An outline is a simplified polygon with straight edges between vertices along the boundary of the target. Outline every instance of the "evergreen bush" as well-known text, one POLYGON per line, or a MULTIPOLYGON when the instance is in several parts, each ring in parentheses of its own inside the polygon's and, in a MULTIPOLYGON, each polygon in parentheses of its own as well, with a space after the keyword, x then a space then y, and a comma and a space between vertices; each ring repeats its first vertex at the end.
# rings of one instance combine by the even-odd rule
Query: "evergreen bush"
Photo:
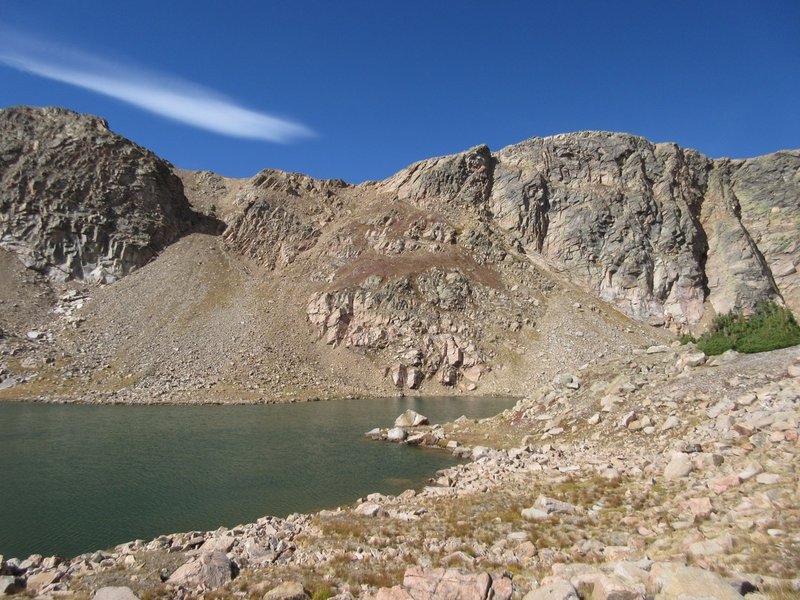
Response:
POLYGON ((790 310, 771 301, 761 301, 756 306, 751 317, 732 312, 715 316, 710 329, 697 340, 697 347, 707 355, 717 355, 731 349, 744 353, 755 353, 778 349, 800 344, 800 327, 790 310))

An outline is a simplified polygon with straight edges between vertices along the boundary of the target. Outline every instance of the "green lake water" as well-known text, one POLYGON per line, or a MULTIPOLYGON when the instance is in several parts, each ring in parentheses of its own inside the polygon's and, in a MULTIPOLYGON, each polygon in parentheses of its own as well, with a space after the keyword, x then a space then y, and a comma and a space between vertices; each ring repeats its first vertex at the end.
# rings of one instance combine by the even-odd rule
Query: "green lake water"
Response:
POLYGON ((71 556, 136 539, 150 539, 164 533, 210 529, 250 522, 264 515, 284 516, 293 512, 307 512, 348 503, 371 492, 395 494, 407 488, 418 487, 437 470, 456 463, 448 453, 370 441, 362 435, 371 428, 392 426, 394 418, 409 407, 429 417, 433 423, 452 420, 463 414, 475 418, 493 415, 511 406, 514 401, 506 398, 394 398, 251 406, 107 406, 0 403, 0 555, 26 557, 32 553, 71 556))

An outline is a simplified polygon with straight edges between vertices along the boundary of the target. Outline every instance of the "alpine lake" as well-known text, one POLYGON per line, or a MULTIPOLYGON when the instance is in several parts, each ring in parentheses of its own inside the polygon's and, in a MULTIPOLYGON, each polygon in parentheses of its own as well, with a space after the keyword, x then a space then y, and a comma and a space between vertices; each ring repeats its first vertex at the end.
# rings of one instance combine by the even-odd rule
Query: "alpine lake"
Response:
POLYGON ((137 539, 148 540, 165 533, 208 530, 252 522, 265 515, 283 516, 345 505, 371 493, 397 494, 406 489, 419 488, 438 470, 458 462, 447 452, 372 441, 363 434, 374 427, 391 427, 396 417, 409 408, 429 417, 431 424, 451 421, 462 415, 475 419, 494 415, 515 404, 512 398, 432 397, 359 399, 276 405, 108 406, 0 402, 0 555, 23 558, 33 553, 68 557, 137 539))

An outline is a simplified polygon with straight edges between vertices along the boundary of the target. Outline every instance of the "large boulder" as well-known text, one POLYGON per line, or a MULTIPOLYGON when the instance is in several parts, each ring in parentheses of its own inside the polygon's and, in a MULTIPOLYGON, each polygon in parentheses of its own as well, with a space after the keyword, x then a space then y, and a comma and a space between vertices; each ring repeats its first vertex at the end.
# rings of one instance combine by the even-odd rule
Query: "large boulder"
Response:
POLYGON ((575 589, 570 582, 563 580, 555 580, 529 592, 524 596, 523 600, 579 600, 579 597, 575 589))
POLYGON ((378 590, 374 600, 510 600, 512 592, 511 580, 506 577, 499 577, 494 580, 487 572, 464 573, 456 569, 426 568, 416 566, 406 569, 402 585, 378 590))
POLYGON ((221 552, 216 551, 208 553, 204 553, 181 566, 169 577, 167 583, 191 588, 200 587, 211 589, 215 589, 229 582, 232 578, 232 564, 229 558, 221 552))
POLYGON ((17 581, 15 577, 10 575, 4 575, 0 577, 0 596, 5 595, 10 595, 16 592, 17 588, 17 581))
POLYGON ((715 573, 698 568, 686 566, 676 563, 654 563, 651 568, 648 584, 648 591, 655 596, 657 600, 706 600, 712 598, 718 600, 737 600, 744 598, 731 585, 720 576, 715 573))
POLYGON ((428 424, 429 422, 428 418, 411 409, 409 409, 397 417, 394 423, 394 427, 415 427, 428 424))
POLYGON ((408 435, 404 428, 398 427, 394 427, 388 431, 387 436, 387 440, 393 442, 401 442, 405 440, 408 435))
POLYGON ((129 587, 121 586, 109 586, 98 589, 93 598, 93 600, 140 600, 129 587))
POLYGON ((403 586, 415 600, 485 600, 491 587, 491 578, 488 573, 470 574, 463 574, 455 569, 426 569, 419 567, 412 567, 406 570, 403 580, 403 586))
POLYGON ((269 591, 263 596, 262 600, 305 600, 310 597, 301 583, 294 581, 288 581, 282 583, 269 591))

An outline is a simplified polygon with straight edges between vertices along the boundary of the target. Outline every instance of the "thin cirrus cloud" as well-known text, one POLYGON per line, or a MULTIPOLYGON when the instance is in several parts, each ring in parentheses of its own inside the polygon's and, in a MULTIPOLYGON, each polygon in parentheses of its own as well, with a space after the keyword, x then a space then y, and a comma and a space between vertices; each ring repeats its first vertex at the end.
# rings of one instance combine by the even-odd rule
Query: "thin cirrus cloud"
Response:
POLYGON ((0 63, 18 70, 92 91, 121 101, 169 119, 226 136, 285 143, 316 136, 314 132, 303 124, 240 106, 234 101, 206 88, 170 76, 127 65, 114 63, 76 50, 54 46, 33 38, 10 32, 4 28, 0 30, 0 63))

